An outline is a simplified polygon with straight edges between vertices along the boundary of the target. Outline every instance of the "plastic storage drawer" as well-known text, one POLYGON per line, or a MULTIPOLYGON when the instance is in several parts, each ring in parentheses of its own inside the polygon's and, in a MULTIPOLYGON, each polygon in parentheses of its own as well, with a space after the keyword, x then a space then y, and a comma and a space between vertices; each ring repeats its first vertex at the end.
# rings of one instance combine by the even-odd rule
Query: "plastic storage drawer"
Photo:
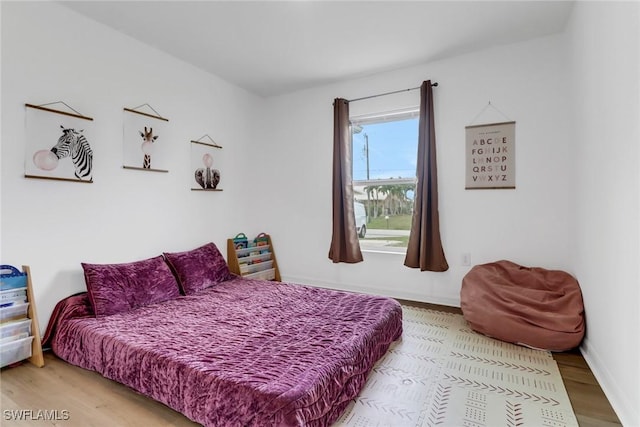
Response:
POLYGON ((4 291, 0 291, 0 304, 10 301, 19 300, 17 299, 22 299, 26 302, 27 298, 26 287, 11 289, 4 291))
POLYGON ((273 260, 268 260, 270 261, 258 262, 250 264, 241 265, 240 268, 241 274, 244 275, 253 273, 264 270, 271 269, 273 266, 273 260))
POLYGON ((31 319, 27 319, 19 321, 5 323, 0 326, 0 344, 3 344, 7 342, 25 338, 31 335, 31 319))
POLYGON ((19 304, 7 307, 0 308, 0 323, 2 323, 11 320, 17 320, 22 318, 26 318, 28 309, 29 303, 25 303, 23 304, 19 304))
POLYGON ((32 348, 31 344, 34 337, 29 337, 14 341, 4 344, 0 344, 0 367, 4 367, 11 364, 31 357, 32 352, 32 348))
POLYGON ((275 277, 275 268, 270 268, 272 269, 264 270, 260 271, 242 276, 244 278, 258 280, 273 280, 275 277))

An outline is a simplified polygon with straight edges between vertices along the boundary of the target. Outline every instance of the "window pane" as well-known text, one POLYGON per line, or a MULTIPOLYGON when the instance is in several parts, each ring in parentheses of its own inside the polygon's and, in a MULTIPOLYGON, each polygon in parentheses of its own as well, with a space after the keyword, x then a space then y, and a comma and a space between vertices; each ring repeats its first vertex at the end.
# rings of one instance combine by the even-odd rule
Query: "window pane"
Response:
POLYGON ((358 121, 352 126, 353 138, 353 181, 367 181, 354 183, 356 223, 362 249, 405 252, 410 228, 414 197, 418 133, 418 118, 406 114, 400 117, 378 115, 379 121, 366 120, 358 121))

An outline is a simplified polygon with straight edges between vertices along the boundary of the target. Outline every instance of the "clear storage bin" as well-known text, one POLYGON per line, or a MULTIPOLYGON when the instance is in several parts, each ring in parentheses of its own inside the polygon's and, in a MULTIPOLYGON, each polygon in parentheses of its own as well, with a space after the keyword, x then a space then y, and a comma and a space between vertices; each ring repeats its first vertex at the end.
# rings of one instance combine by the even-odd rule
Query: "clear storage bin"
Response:
POLYGON ((27 297, 26 290, 26 286, 21 288, 11 289, 3 291, 0 291, 0 303, 9 300, 23 299, 26 301, 27 297))
POLYGON ((17 304, 12 306, 0 308, 0 324, 10 320, 18 320, 22 318, 26 318, 28 309, 29 303, 25 303, 21 304, 17 304))
POLYGON ((3 344, 0 344, 0 368, 8 365, 31 357, 32 352, 32 348, 31 344, 34 337, 29 337, 3 344))
POLYGON ((253 273, 264 270, 271 269, 273 266, 273 260, 268 261, 256 262, 252 264, 241 265, 240 268, 241 273, 244 277, 244 275, 253 273))
POLYGON ((0 326, 0 344, 15 340, 21 339, 27 337, 31 335, 31 326, 32 322, 31 319, 27 319, 23 320, 5 323, 0 326))
POLYGON ((245 278, 259 280, 273 280, 275 277, 275 268, 272 268, 267 270, 259 271, 255 273, 248 274, 243 276, 245 278))

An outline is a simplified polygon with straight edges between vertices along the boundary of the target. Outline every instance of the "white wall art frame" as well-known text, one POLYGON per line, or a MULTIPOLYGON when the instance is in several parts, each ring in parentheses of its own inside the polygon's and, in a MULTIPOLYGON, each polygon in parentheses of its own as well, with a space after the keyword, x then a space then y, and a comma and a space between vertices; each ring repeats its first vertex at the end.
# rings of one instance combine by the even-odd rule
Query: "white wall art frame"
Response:
POLYGON ((218 144, 207 134, 197 140, 190 141, 191 145, 191 178, 192 186, 191 190, 196 191, 223 191, 218 186, 221 179, 220 166, 221 151, 222 147, 218 144), (206 138, 208 142, 202 141, 206 138))
POLYGON ((147 103, 133 108, 124 108, 123 129, 123 168, 154 172, 168 172, 167 166, 169 162, 169 141, 167 141, 167 125, 168 119, 163 117, 147 103), (148 108, 152 113, 141 111, 144 107, 148 108))
POLYGON ((515 189, 515 121, 466 126, 466 174, 465 189, 515 189))
POLYGON ((25 177, 58 180, 87 183, 93 183, 93 151, 91 147, 93 118, 82 115, 62 101, 40 105, 26 104, 26 134, 25 177), (47 106, 55 104, 62 104, 73 112, 62 111, 47 106))

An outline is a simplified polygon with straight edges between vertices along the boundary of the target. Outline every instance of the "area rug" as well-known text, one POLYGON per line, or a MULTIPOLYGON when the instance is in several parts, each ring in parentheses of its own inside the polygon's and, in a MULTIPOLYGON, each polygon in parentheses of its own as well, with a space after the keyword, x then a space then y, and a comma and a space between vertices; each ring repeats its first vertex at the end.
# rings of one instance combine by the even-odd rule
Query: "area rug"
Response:
POLYGON ((517 346, 477 334, 469 328, 462 315, 403 306, 403 337, 391 346, 388 352, 374 367, 363 390, 334 425, 347 427, 404 426, 410 427, 437 426, 473 427, 494 426, 542 426, 565 427, 578 425, 556 363, 549 352, 517 346))

